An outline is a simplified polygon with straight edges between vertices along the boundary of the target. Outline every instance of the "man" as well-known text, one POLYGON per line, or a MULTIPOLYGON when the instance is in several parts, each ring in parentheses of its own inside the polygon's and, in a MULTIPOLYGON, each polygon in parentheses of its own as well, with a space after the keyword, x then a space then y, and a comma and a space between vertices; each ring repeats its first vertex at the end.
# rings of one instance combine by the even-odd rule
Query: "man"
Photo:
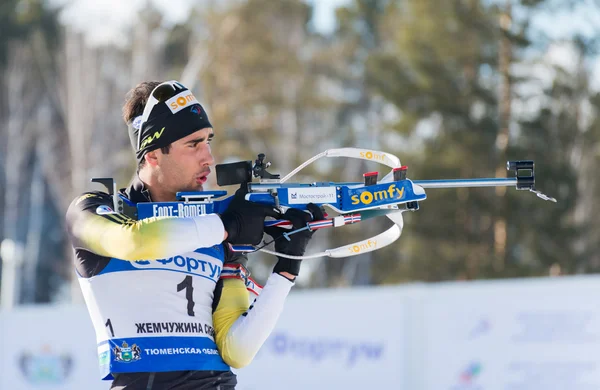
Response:
MULTIPOLYGON (((67 212, 67 226, 76 254, 76 268, 84 297, 96 331, 102 379, 113 380, 112 389, 234 389, 237 380, 229 367, 242 368, 251 361, 274 327, 300 267, 300 261, 280 258, 261 293, 251 306, 246 284, 245 257, 233 254, 229 244, 258 244, 262 241, 266 216, 290 220, 296 229, 313 220, 308 213, 290 208, 283 216, 274 208, 245 201, 246 188, 242 185, 225 212, 188 218, 160 217, 137 220, 134 214, 126 215, 115 211, 112 196, 102 192, 87 192, 75 199, 67 212)), ((131 90, 122 111, 138 161, 138 173, 129 187, 120 191, 118 196, 132 211, 139 202, 175 201, 177 192, 202 190, 214 161, 209 146, 214 134, 206 112, 189 90, 176 81, 162 83, 144 82, 131 90)), ((290 255, 302 255, 312 235, 311 231, 304 231, 276 241, 276 251, 290 255)), ((311 204, 313 219, 324 219, 321 209, 311 204)), ((281 236, 281 228, 268 228, 267 233, 276 238, 281 236)))

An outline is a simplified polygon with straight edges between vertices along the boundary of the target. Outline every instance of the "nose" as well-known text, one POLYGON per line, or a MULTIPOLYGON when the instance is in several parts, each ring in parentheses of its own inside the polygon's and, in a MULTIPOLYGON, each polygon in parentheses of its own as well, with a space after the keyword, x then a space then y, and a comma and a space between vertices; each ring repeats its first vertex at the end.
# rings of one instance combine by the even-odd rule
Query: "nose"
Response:
POLYGON ((214 165, 215 161, 211 151, 210 145, 206 144, 204 148, 202 148, 200 159, 202 166, 209 166, 214 165))

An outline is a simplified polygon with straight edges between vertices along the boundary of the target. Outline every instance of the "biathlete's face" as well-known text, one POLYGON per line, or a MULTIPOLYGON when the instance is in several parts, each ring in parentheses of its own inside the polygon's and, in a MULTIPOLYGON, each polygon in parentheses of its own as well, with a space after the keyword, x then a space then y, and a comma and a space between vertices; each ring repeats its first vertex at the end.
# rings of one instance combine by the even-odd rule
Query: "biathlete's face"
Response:
POLYGON ((214 164, 214 159, 211 152, 210 143, 214 135, 213 128, 204 128, 172 143, 168 154, 163 154, 160 149, 156 150, 157 165, 159 182, 164 189, 173 193, 191 191, 202 191, 209 174, 211 173, 210 166, 214 164))

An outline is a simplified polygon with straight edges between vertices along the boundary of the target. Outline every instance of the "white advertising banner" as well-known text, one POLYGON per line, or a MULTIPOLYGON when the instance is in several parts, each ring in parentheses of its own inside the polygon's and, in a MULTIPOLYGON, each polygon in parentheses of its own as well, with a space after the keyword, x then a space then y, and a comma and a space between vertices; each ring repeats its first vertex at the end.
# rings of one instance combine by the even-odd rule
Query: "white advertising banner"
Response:
POLYGON ((410 289, 388 288, 363 288, 301 292, 290 296, 275 330, 250 366, 237 371, 239 384, 237 390, 284 389, 288 390, 351 389, 407 389, 403 384, 407 374, 404 370, 407 347, 405 343, 407 315, 405 301, 410 294, 410 289))
POLYGON ((600 390, 600 280, 596 277, 571 278, 441 284, 428 288, 424 297, 422 311, 422 334, 416 336, 422 340, 422 354, 421 389, 433 390, 600 390))
MULTIPOLYGON (((600 286, 600 277, 571 277, 565 278, 433 284, 389 287, 293 291, 274 331, 255 359, 248 367, 238 370, 238 390, 305 389, 489 390, 600 390, 600 286)), ((108 389, 111 383, 100 381, 93 328, 86 309, 81 306, 40 306, 20 308, 0 314, 0 389, 23 390, 108 389)))
POLYGON ((7 312, 0 312, 0 389, 21 390, 43 389, 48 390, 87 390, 106 389, 110 388, 110 382, 100 381, 94 330, 86 308, 81 306, 34 306, 21 308, 7 312))

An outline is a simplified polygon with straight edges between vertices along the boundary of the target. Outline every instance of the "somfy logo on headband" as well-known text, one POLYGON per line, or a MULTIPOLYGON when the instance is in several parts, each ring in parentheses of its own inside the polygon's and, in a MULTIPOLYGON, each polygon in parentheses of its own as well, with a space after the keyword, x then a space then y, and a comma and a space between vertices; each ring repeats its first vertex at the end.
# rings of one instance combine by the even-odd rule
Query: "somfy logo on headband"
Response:
POLYGON ((199 103, 194 96, 188 89, 176 95, 169 99, 165 102, 173 114, 177 113, 184 108, 190 106, 194 104, 199 104, 199 103))

